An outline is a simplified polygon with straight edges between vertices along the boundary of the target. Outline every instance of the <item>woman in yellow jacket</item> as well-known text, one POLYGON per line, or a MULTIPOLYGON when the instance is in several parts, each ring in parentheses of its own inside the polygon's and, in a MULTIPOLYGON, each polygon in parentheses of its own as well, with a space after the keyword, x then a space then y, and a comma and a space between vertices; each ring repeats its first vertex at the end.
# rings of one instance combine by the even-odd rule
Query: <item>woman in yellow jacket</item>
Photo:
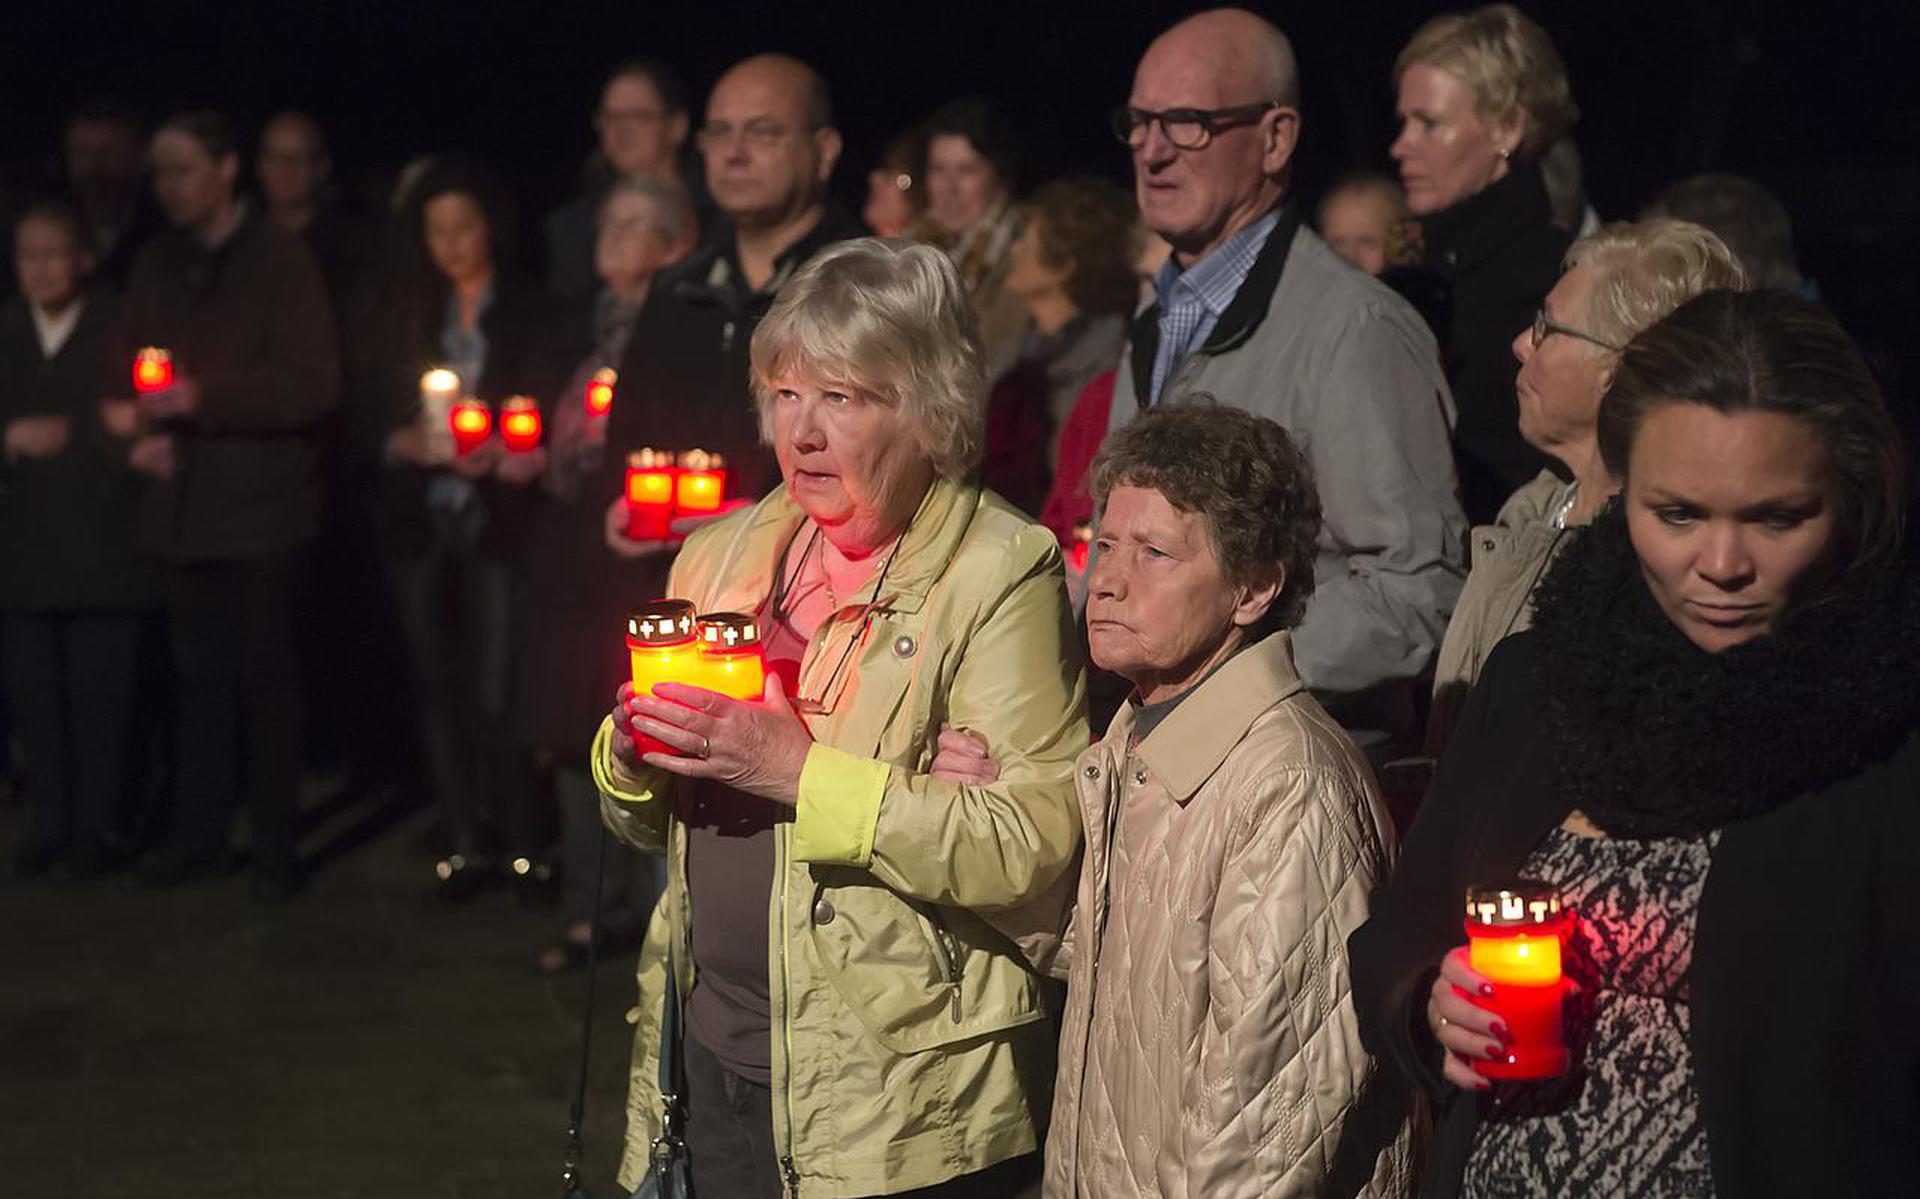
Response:
POLYGON ((775 447, 785 485, 760 502, 691 536, 673 568, 668 592, 699 608, 756 614, 769 666, 765 701, 751 704, 670 683, 622 700, 595 740, 593 764, 608 824, 628 842, 669 855, 669 882, 644 950, 623 1185, 637 1185, 662 1122, 657 1063, 665 988, 675 985, 683 1000, 687 1148, 698 1194, 730 1196, 1008 1195, 1028 1176, 1049 1105, 1055 1050, 1040 983, 1021 955, 1026 933, 1057 929, 1081 836, 1070 770, 1087 741, 1083 671, 1054 538, 969 481, 981 451, 981 372, 971 316, 953 266, 936 250, 868 239, 826 249, 791 279, 752 339, 753 384, 765 434, 775 447), (947 726, 983 737, 1000 766, 994 780, 930 774, 947 726), (655 738, 677 752, 636 754, 629 731, 655 738))

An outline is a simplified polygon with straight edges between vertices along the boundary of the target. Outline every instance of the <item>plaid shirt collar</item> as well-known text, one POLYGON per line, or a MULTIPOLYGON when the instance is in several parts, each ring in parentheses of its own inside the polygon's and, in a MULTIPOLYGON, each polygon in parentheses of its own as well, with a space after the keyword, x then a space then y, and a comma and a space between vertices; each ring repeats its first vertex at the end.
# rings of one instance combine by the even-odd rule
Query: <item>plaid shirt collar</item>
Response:
POLYGON ((1226 241, 1213 252, 1183 272, 1171 255, 1153 279, 1157 302, 1164 311, 1199 303, 1216 319, 1226 310, 1242 286, 1279 219, 1280 213, 1277 208, 1226 241))

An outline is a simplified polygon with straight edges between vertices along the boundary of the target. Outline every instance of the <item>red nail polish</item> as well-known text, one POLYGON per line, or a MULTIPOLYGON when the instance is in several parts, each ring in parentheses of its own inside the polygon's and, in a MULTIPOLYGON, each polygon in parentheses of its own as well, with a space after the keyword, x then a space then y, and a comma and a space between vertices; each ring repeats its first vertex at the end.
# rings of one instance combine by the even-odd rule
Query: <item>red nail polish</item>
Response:
POLYGON ((1511 1035, 1506 1025, 1499 1021, 1494 1021, 1490 1026, 1490 1033, 1504 1045, 1509 1044, 1511 1040, 1511 1035))

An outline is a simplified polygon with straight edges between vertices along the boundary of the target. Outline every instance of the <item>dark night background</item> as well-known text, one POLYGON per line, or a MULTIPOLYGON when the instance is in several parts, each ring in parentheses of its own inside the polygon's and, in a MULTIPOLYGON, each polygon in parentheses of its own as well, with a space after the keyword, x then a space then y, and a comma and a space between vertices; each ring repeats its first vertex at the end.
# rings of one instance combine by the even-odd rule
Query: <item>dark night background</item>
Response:
MULTIPOLYGON (((1072 5, 971 3, 873 5, 715 0, 700 4, 517 2, 177 2, 48 5, 20 13, 0 52, 10 102, 7 177, 27 180, 52 164, 64 113, 78 100, 105 91, 128 97, 154 117, 181 106, 218 105, 250 129, 278 107, 305 106, 327 127, 346 192, 357 197, 415 153, 457 147, 490 153, 510 169, 525 214, 534 217, 565 198, 593 141, 588 121, 605 69, 639 53, 678 64, 696 101, 726 64, 763 49, 788 50, 816 64, 831 82, 848 150, 837 180, 841 195, 856 206, 866 167, 885 139, 954 95, 977 91, 1003 101, 1028 134, 1024 186, 1067 171, 1126 174, 1126 154, 1105 134, 1104 113, 1125 97, 1136 56, 1156 31, 1203 4, 1072 5)), ((1920 315, 1920 89, 1914 85, 1920 6, 1896 0, 1819 4, 1778 0, 1555 0, 1521 5, 1547 28, 1566 58, 1583 116, 1576 129, 1595 206, 1604 218, 1630 217, 1663 182, 1704 169, 1755 176, 1789 205, 1804 267, 1872 352, 1894 389, 1911 378, 1905 332, 1920 315)), ((1388 76, 1394 53, 1423 18, 1455 5, 1405 0, 1254 6, 1291 33, 1303 66, 1306 135, 1297 179, 1309 197, 1350 168, 1384 166, 1393 124, 1388 76)))

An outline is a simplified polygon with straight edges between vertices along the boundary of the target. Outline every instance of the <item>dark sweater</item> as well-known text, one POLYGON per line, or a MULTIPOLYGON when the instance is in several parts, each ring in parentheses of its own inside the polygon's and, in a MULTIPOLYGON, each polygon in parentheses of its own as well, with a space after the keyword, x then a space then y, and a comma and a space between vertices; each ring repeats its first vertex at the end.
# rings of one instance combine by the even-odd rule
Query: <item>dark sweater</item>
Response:
MULTIPOLYGON (((1920 737, 1909 736, 1896 749, 1754 816, 1725 825, 1702 896, 1691 972, 1692 1052, 1716 1190, 1721 1197, 1908 1194, 1920 1172, 1920 1019, 1920 869, 1920 737)), ((1487 660, 1388 884, 1373 898, 1372 917, 1349 942, 1354 994, 1364 1042, 1431 1095, 1441 1113, 1421 1195, 1456 1195, 1480 1115, 1479 1101, 1440 1079, 1440 1051, 1426 1028, 1425 1002, 1440 956, 1463 941, 1461 901, 1467 886, 1515 876, 1531 851, 1572 809, 1548 715, 1556 703, 1538 630, 1508 638, 1487 660)), ((1853 717, 1839 706, 1804 712, 1793 753, 1810 738, 1830 737, 1835 748, 1815 760, 1840 762, 1853 717)), ((1657 752, 1663 729, 1648 726, 1631 753, 1657 752)), ((1749 756, 1764 761, 1771 747, 1751 743, 1749 756)), ((1832 638, 1864 640, 1860 630, 1841 629, 1832 638)))
POLYGON ((116 360, 130 365, 135 349, 149 345, 169 348, 179 373, 199 382, 200 410, 176 429, 176 472, 170 480, 149 482, 144 489, 140 526, 145 546, 165 560, 180 562, 236 560, 272 555, 311 538, 318 526, 324 417, 338 403, 339 367, 333 316, 321 274, 306 246, 251 209, 220 247, 208 250, 191 231, 174 229, 151 241, 137 258, 125 299, 116 360))
POLYGON ((147 606, 153 597, 148 564, 135 547, 134 506, 138 486, 118 465, 98 417, 102 388, 116 369, 114 334, 118 308, 109 293, 89 294, 72 333, 51 359, 42 354, 28 304, 17 296, 0 313, 0 430, 17 417, 55 414, 68 418, 68 446, 50 458, 0 462, 0 608, 10 611, 129 611, 147 606))

